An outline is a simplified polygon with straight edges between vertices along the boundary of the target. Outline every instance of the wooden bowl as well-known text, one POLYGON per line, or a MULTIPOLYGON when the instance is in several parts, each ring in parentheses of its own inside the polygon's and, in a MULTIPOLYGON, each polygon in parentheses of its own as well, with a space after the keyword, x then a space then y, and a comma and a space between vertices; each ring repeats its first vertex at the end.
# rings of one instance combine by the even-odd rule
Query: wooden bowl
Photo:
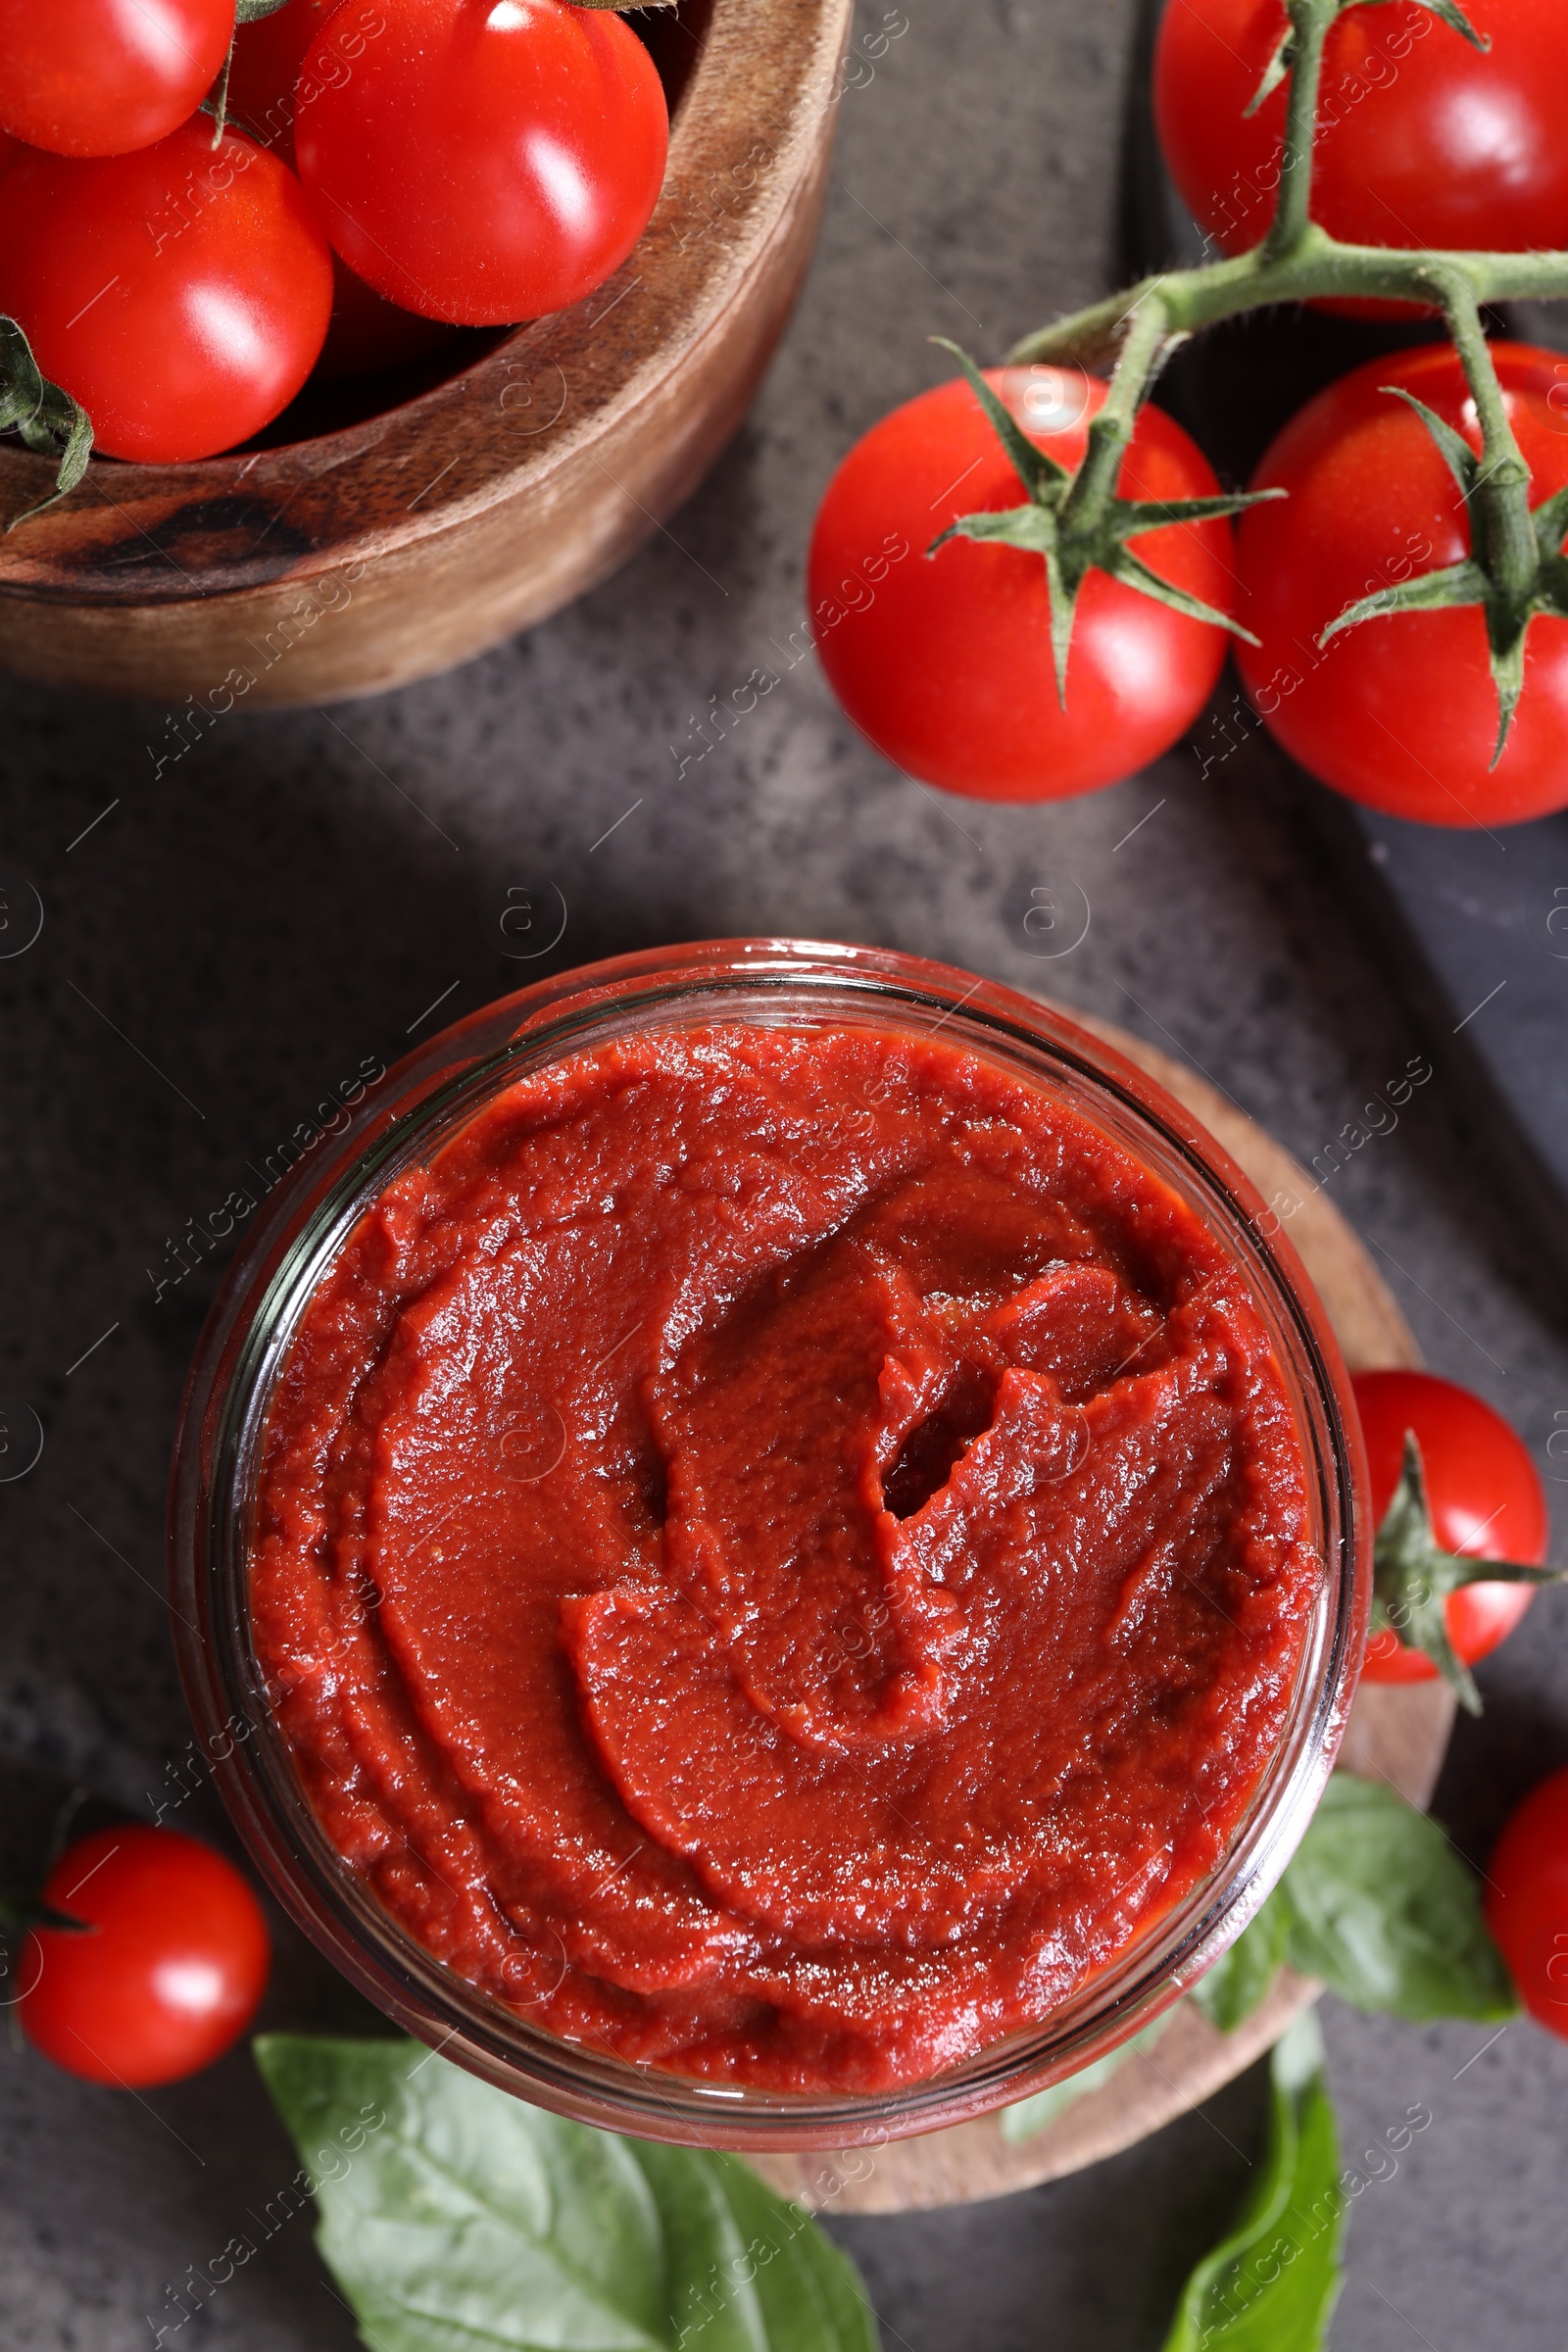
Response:
MULTIPOLYGON (((157 467, 97 459, 73 497, 0 540, 0 664, 37 679, 195 705, 195 713, 365 695, 442 669, 543 618, 607 575, 691 493, 742 419, 803 281, 820 217, 852 0, 683 0, 679 15, 648 19, 650 43, 675 95, 667 179, 648 231, 623 269, 574 310, 495 336, 465 335, 445 354, 446 380, 336 429, 186 465, 157 467)), ((51 464, 9 444, 0 449, 0 518, 20 513, 49 492, 51 464)))

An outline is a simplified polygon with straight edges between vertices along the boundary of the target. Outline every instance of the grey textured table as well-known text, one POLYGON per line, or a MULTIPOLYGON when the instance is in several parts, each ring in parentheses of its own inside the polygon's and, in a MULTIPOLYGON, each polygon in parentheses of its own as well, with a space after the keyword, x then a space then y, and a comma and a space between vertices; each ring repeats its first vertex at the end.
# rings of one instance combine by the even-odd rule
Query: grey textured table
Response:
MULTIPOLYGON (((1204 774, 1191 748, 1113 791, 1052 810, 942 802, 899 779, 850 733, 809 662, 678 778, 693 720, 801 625, 801 555, 817 495, 853 436, 940 371, 925 336, 954 332, 992 355, 1032 320, 1101 290, 1114 270, 1114 169, 1133 0, 905 0, 910 27, 843 106, 838 180, 815 274, 750 423, 698 498, 618 579, 550 625, 448 679, 335 712, 227 719, 155 780, 166 714, 0 686, 0 857, 18 940, 43 906, 36 942, 4 963, 1 1384, 15 1467, 44 1431, 36 1466, 0 1487, 0 1870, 19 1873, 72 1782, 144 1814, 173 1787, 186 1738, 159 1592, 162 1491, 179 1381, 219 1267, 210 1260, 154 1298, 174 1241, 356 1066, 531 974, 497 952, 508 887, 554 882, 569 910, 556 963, 678 937, 781 930, 891 943, 1052 991, 1186 1054, 1304 1158, 1321 1149, 1414 1047, 1279 770, 1260 742, 1204 774), (1050 874, 1083 891, 1092 920, 1073 953, 1042 962, 1020 917, 1050 874)), ((1328 2006, 1325 2022, 1348 2156, 1420 2099, 1436 2121, 1352 2212, 1341 2352, 1558 2351, 1568 2049, 1529 2027, 1411 2031, 1328 2006)), ((0 2340, 9 2352, 134 2352, 153 2343, 171 2288, 272 2198, 294 2162, 243 2051, 195 2081, 141 2099, 72 2082, 0 2036, 0 2340)), ((1256 2075, 1143 2146, 1066 2183, 978 2208, 838 2228, 862 2263, 890 2352, 1121 2352, 1159 2344, 1179 2277, 1222 2225, 1260 2144, 1263 2094, 1256 2075)), ((1529 1247, 1461 1147, 1435 1087, 1333 1179, 1436 1364, 1495 1399, 1562 1481, 1568 1357, 1529 1247)), ((1568 1600, 1549 1594, 1483 1679, 1490 1713, 1457 1736, 1438 1809, 1478 1858, 1513 1798, 1568 1754, 1568 1600)), ((298 2218, 170 2343, 328 2352, 354 2340, 298 2218)), ((357 2017, 357 2000, 281 1926, 268 2022, 316 2028, 357 2017)), ((198 1789, 172 1818, 226 1838, 211 1796, 198 1789)))

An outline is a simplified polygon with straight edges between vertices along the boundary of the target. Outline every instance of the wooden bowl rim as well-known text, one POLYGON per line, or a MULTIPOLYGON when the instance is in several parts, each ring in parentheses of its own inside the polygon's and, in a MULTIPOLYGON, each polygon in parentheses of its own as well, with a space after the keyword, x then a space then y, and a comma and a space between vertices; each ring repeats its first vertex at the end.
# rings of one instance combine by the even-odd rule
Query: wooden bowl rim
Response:
MULTIPOLYGON (((854 0, 713 0, 696 62, 674 109, 666 178, 648 227, 628 262, 580 305, 520 325, 469 367, 395 407, 322 434, 262 450, 159 466, 112 460, 92 466, 82 489, 99 493, 95 504, 63 503, 0 545, 0 595, 118 609, 223 596, 416 547, 527 491, 531 496, 646 404, 706 338, 718 330, 816 159, 818 115, 829 110, 854 0), (567 361, 583 369, 590 336, 639 285, 653 306, 651 336, 602 398, 596 387, 560 434, 546 426, 475 441, 471 423, 488 397, 498 414, 520 356, 567 380, 567 361), (304 486, 326 482, 328 495, 309 548, 228 558, 205 570, 184 568, 152 535, 161 520, 232 500, 264 521, 266 492, 280 502, 262 538, 304 486), (422 448, 435 460, 450 445, 468 460, 451 493, 417 500, 390 523, 373 495, 390 460, 402 467, 422 448), (687 237, 697 199, 729 165, 732 193, 720 228, 709 214, 695 238, 687 237), (168 561, 127 580, 125 522, 168 561), (759 86, 775 92, 775 114, 760 119, 754 105, 759 86), (766 163, 739 180, 760 141, 771 149, 766 163)), ((47 490, 53 463, 11 447, 0 449, 0 508, 21 509, 47 490)))

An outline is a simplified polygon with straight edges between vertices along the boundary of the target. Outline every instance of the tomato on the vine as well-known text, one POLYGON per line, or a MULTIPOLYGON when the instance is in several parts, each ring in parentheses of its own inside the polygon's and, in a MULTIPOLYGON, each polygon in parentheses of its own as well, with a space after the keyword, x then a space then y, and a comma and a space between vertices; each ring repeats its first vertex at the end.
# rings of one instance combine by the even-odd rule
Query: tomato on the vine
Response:
POLYGON ((155 146, 122 157, 83 162, 31 153, 10 169, 5 181, 6 236, 0 251, 0 309, 20 321, 42 371, 89 412, 100 451, 156 464, 203 457, 241 443, 278 414, 300 388, 322 346, 333 294, 330 253, 297 179, 285 166, 231 126, 215 149, 209 121, 200 116, 155 146))
MULTIPOLYGON (((817 515, 808 562, 809 611, 821 664, 847 714, 884 756, 918 779, 956 793, 1002 801, 1056 800, 1130 775, 1177 741, 1205 704, 1225 659, 1226 633, 1091 570, 1078 597, 1062 708, 1054 678, 1046 571, 1041 557, 1018 548, 956 539, 928 558, 931 542, 961 514, 1018 507, 1019 478, 973 390, 960 379, 935 387, 883 417, 849 453, 831 481, 817 515)), ((1069 469, 1085 455, 1088 421, 1104 401, 1106 385, 1076 371, 1038 367, 988 370, 987 379, 1030 438, 1069 469)), ((1146 404, 1121 466, 1119 493, 1157 501, 1215 494, 1219 485, 1200 450, 1170 417, 1146 404)), ((1224 612, 1234 607, 1230 523, 1222 518, 1153 530, 1135 541, 1137 555, 1180 588, 1224 612)))
MULTIPOLYGON (((1433 1535, 1442 1551, 1463 1558, 1494 1558, 1538 1568, 1545 1559, 1548 1532, 1544 1491, 1529 1451, 1509 1424, 1479 1396, 1455 1384, 1417 1370, 1391 1369, 1356 1373, 1351 1379, 1367 1451, 1374 1525, 1381 1529, 1401 1479, 1406 1433, 1413 1435, 1420 1448, 1433 1535)), ((1446 1598, 1447 1640, 1465 1666, 1490 1654, 1516 1627, 1535 1595, 1528 1583, 1486 1582, 1462 1585, 1446 1598)), ((1434 1679, 1439 1670, 1431 1658, 1386 1628, 1369 1639, 1363 1674, 1368 1682, 1408 1683, 1434 1679)))
POLYGON ((192 115, 216 80, 234 33, 235 0, 0 0, 0 127, 33 146, 74 157, 114 157, 160 141, 192 115))
POLYGON ((1511 1815, 1489 1860, 1483 1896, 1484 1916, 1529 2013, 1547 2030, 1568 2039, 1568 1768, 1540 1783, 1511 1815))
POLYGON ((301 76, 321 86, 294 122, 298 167, 334 246, 360 277, 401 307, 457 323, 495 326, 558 312, 584 298, 625 260, 643 232, 662 185, 668 139, 667 109, 657 70, 635 32, 615 14, 541 0, 377 0, 386 27, 334 84, 322 56, 336 29, 329 22, 306 58, 301 76))
POLYGON ((267 1926, 251 1886, 221 1854, 178 1832, 129 1823, 92 1833, 67 1848, 39 1890, 43 1905, 82 1925, 29 1928, 17 1959, 18 2018, 30 2042, 64 2070, 92 2081, 138 2088, 178 2079, 216 2061, 251 2021, 265 1989, 270 1959, 267 1926))
MULTIPOLYGON (((1388 0, 1341 14, 1327 35, 1314 159, 1311 215, 1342 241, 1392 246, 1503 250, 1568 246, 1568 142, 1563 135, 1562 90, 1568 85, 1568 11, 1559 0, 1464 0, 1465 15, 1491 47, 1483 54, 1416 0, 1388 0)), ((1264 236, 1275 210, 1288 92, 1279 86, 1250 117, 1246 112, 1289 24, 1283 0, 1170 0, 1160 26, 1154 65, 1154 115, 1167 167, 1191 212, 1226 252, 1246 251, 1264 236)))
MULTIPOLYGON (((1503 754, 1494 768, 1499 706, 1489 663, 1486 617, 1478 607, 1388 615, 1361 622, 1318 644, 1319 635, 1348 605, 1375 591, 1455 563, 1471 551, 1467 516, 1444 459, 1416 412, 1385 387, 1406 388, 1480 450, 1476 413, 1457 355, 1445 342, 1370 362, 1330 386, 1297 413, 1259 462, 1253 486, 1283 485, 1289 496, 1249 510, 1238 530, 1239 613, 1260 642, 1236 649, 1241 673, 1269 730, 1309 771, 1352 799, 1398 816, 1448 826, 1511 824, 1568 806, 1568 620, 1546 614, 1532 621, 1526 644, 1524 688, 1503 754)), ((1568 484, 1568 357, 1528 346, 1499 342, 1491 346, 1511 422, 1530 472, 1533 509, 1568 484)))

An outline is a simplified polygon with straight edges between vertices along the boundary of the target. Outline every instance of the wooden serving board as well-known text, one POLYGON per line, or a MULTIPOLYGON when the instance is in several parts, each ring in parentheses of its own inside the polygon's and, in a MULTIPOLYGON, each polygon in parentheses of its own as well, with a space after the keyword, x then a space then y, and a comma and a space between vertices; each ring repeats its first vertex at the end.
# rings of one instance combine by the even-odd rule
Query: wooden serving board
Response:
MULTIPOLYGON (((1220 2034, 1190 2002, 1180 2005, 1152 2050, 1134 2052, 1108 2082, 1081 2098, 1037 2135, 1016 2144, 1004 2140, 997 2114, 880 2148, 754 2156, 750 2161, 771 2185, 808 2208, 866 2213, 921 2209, 993 2197, 1060 2177, 1121 2150, 1207 2098, 1260 2056, 1321 1988, 1286 1970, 1263 2004, 1231 2034, 1220 2034)), ((1331 1202, 1284 1149, 1193 1069, 1107 1023, 1076 1011, 1070 1016, 1122 1052, 1181 1102, 1212 1134, 1270 1200, 1283 1190, 1299 1201, 1288 1228, 1352 1369, 1420 1364, 1419 1352, 1399 1309, 1358 1240, 1331 1202)), ((1384 1779, 1418 1805, 1430 1801, 1451 1727, 1454 1702, 1446 1685, 1365 1686, 1356 1697, 1339 1761, 1360 1776, 1384 1779)))

